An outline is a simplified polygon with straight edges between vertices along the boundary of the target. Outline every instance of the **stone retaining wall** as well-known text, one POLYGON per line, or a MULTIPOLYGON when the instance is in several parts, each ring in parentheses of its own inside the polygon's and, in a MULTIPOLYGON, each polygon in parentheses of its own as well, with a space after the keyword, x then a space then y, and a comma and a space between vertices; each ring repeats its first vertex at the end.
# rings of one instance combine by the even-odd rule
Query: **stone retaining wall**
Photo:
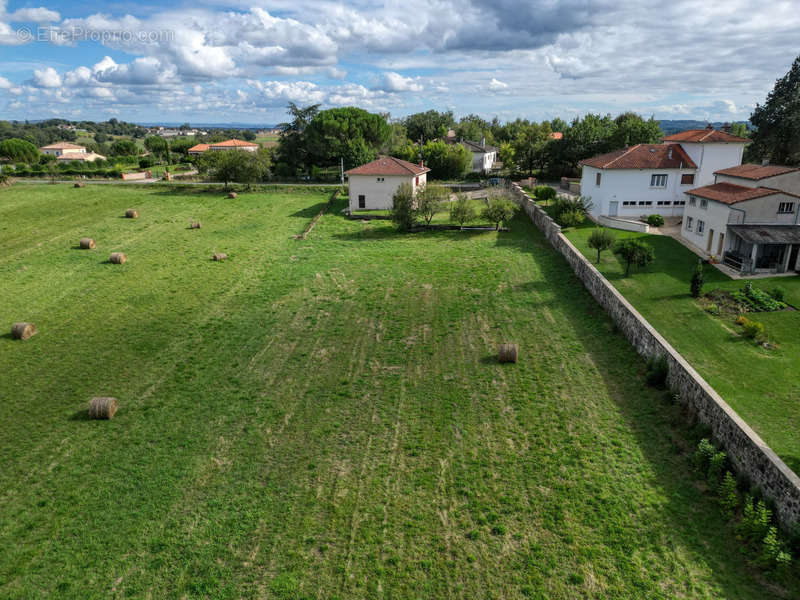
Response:
POLYGON ((574 246, 561 232, 560 228, 517 184, 511 183, 513 197, 558 252, 563 255, 585 287, 610 316, 639 354, 646 358, 662 356, 666 358, 669 369, 667 383, 679 396, 680 400, 698 420, 710 428, 716 441, 722 445, 735 469, 749 478, 751 482, 759 487, 764 495, 775 503, 775 517, 784 528, 789 529, 800 521, 800 479, 694 369, 638 312, 574 246))

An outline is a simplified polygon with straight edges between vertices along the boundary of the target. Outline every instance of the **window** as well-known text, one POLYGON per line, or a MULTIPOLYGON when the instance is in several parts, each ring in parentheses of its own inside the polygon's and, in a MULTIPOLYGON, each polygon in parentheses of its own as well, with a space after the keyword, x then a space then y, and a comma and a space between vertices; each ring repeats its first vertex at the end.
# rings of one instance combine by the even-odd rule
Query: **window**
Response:
POLYGON ((652 201, 639 201, 638 204, 640 206, 652 206, 652 201))
POLYGON ((698 219, 697 224, 697 233, 701 235, 703 234, 705 226, 705 222, 701 220, 698 219))
POLYGON ((657 204, 659 206, 671 206, 673 202, 669 201, 658 201, 657 204))
POLYGON ((686 229, 690 231, 692 230, 693 226, 693 218, 691 217, 687 217, 686 222, 686 229))
POLYGON ((692 196, 689 200, 689 205, 692 206, 696 206, 696 198, 692 196))
POLYGON ((596 175, 596 185, 599 186, 600 186, 601 182, 601 177, 602 175, 599 171, 596 175))
POLYGON ((708 205, 708 200, 704 198, 701 198, 700 201, 700 208, 703 209, 707 209, 708 205))
POLYGON ((682 174, 681 179, 681 185, 693 185, 695 176, 694 174, 682 174))
POLYGON ((677 200, 674 202, 674 206, 684 206, 686 205, 686 201, 684 200, 677 200))
POLYGON ((637 202, 633 201, 623 201, 623 206, 635 206, 637 202))
POLYGON ((794 202, 779 202, 778 214, 790 214, 794 212, 794 202))
POLYGON ((415 185, 419 186, 419 176, 417 176, 415 180, 415 185))
POLYGON ((365 208, 365 195, 359 195, 358 198, 358 207, 362 209, 365 208))
POLYGON ((384 177, 377 177, 376 180, 376 182, 384 182, 384 177))
POLYGON ((656 175, 651 175, 651 179, 650 184, 651 187, 666 187, 667 183, 667 174, 658 174, 656 175))

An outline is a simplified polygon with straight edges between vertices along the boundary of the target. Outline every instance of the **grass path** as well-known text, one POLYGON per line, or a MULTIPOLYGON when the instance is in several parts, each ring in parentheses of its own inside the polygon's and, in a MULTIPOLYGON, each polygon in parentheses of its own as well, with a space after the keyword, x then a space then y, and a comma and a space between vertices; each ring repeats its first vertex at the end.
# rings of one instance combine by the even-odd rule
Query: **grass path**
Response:
POLYGON ((509 234, 441 232, 399 236, 384 222, 352 222, 340 217, 341 199, 305 241, 293 240, 327 199, 327 194, 242 194, 234 201, 207 194, 113 187, 28 186, 0 191, 0 324, 30 318, 42 332, 24 344, 0 336, 0 540, 0 594, 4 597, 123 598, 526 598, 788 598, 798 593, 797 581, 773 583, 750 570, 712 501, 697 487, 686 452, 691 442, 676 408, 644 384, 642 363, 544 239, 520 217, 509 234), (123 405, 113 422, 85 421, 86 400, 97 394, 117 395, 123 405), (498 366, 493 357, 497 341, 516 340, 522 348, 519 364, 498 366), (70 248, 83 234, 97 237, 99 250, 85 253, 70 248), (112 247, 127 252, 130 262, 120 267, 103 263, 112 247), (129 206, 140 210, 137 221, 117 218, 129 206), (230 254, 227 263, 210 262, 212 250, 230 254), (200 231, 185 229, 192 218, 204 222, 200 231))

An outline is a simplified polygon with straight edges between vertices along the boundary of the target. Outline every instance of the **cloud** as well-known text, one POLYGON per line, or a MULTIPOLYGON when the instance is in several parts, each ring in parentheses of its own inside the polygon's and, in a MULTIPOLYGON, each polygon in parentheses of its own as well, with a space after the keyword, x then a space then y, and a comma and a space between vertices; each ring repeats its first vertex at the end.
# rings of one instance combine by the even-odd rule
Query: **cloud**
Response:
POLYGON ((392 92, 420 92, 424 89, 423 85, 419 82, 419 78, 415 79, 410 77, 405 77, 395 72, 387 72, 383 74, 383 78, 379 89, 392 92))
POLYGON ((39 24, 46 24, 59 21, 61 18, 58 12, 42 7, 36 8, 25 8, 19 9, 8 15, 9 22, 31 22, 39 24))
POLYGON ((248 80, 248 85, 259 92, 259 98, 275 105, 284 105, 290 101, 300 104, 314 104, 323 102, 325 98, 325 93, 314 83, 306 81, 289 82, 273 81, 260 81, 248 80))
POLYGON ((498 80, 493 77, 488 85, 489 90, 497 91, 506 89, 509 87, 508 84, 498 80))
POLYGON ((61 77, 55 69, 51 67, 40 70, 34 70, 33 75, 33 80, 32 82, 34 86, 42 88, 55 88, 61 86, 62 82, 61 77))

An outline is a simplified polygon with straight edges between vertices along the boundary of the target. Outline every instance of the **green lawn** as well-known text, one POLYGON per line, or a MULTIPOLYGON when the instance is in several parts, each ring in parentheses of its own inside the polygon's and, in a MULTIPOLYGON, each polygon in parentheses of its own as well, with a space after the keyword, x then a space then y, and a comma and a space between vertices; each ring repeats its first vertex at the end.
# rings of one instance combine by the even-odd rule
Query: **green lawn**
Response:
POLYGON ((349 221, 339 214, 347 199, 339 199, 305 241, 292 239, 327 202, 328 193, 241 193, 238 198, 163 187, 28 185, 0 189, 0 324, 30 319, 41 332, 24 343, 0 335, 0 595, 4 598, 736 598, 799 597, 800 584, 752 571, 717 506, 690 469, 691 440, 677 408, 643 382, 644 365, 546 241, 521 215, 508 233, 452 231, 399 235, 385 222, 349 221), (94 395, 116 395, 122 406, 114 421, 86 421, 85 404, 94 395), (520 343, 520 361, 512 366, 495 363, 495 343, 507 340, 520 343), (121 266, 106 263, 110 251, 125 251, 130 261, 121 266), (96 251, 74 249, 80 236, 94 236, 96 251), (208 260, 215 250, 231 256, 225 263, 208 260), (121 218, 126 207, 140 211, 137 220, 121 218), (203 222, 200 231, 186 228, 191 219, 203 222))
MULTIPOLYGON (((750 314, 749 319, 762 322, 771 341, 777 343, 778 349, 763 349, 744 339, 733 318, 709 315, 689 294, 689 282, 698 257, 672 238, 614 230, 618 239, 630 237, 642 238, 655 248, 656 259, 648 267, 625 278, 623 264, 609 252, 603 253, 599 269, 613 284, 699 372, 793 470, 800 473, 800 402, 800 381, 797 376, 800 371, 800 310, 750 314)), ((755 286, 768 291, 778 286, 785 290, 787 303, 800 309, 800 277, 777 277, 752 280, 755 286)), ((742 289, 744 281, 731 279, 709 265, 706 269, 706 292, 716 288, 727 290, 742 289)), ((565 235, 594 263, 597 257, 586 241, 594 226, 564 230, 565 235)))

